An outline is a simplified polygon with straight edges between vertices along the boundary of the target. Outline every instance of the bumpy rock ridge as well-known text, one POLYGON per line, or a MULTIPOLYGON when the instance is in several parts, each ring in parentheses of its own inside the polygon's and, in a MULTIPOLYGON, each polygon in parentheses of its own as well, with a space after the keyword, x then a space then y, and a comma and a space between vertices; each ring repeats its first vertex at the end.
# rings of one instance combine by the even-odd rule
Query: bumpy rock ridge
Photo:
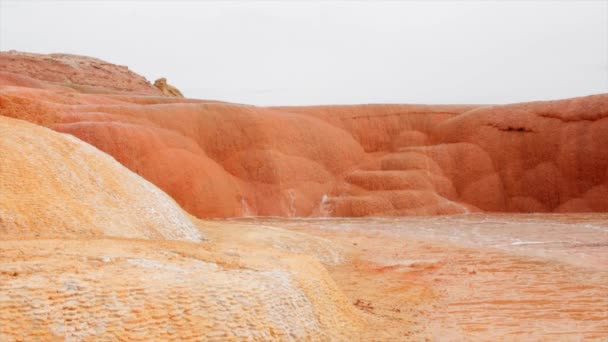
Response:
MULTIPOLYGON (((79 78, 57 81, 44 73, 40 76, 21 65, 49 66, 50 71, 62 56, 0 54, 0 114, 28 120, 77 137, 114 156, 118 161, 166 191, 186 210, 199 217, 225 217, 247 215, 313 216, 420 215, 449 214, 477 211, 498 212, 580 212, 608 210, 608 124, 608 95, 597 95, 573 99, 498 106, 457 105, 378 105, 287 107, 258 107, 237 104, 142 95, 139 87, 117 91, 101 81, 95 85, 105 94, 90 94, 77 86, 85 82, 79 78)), ((138 84, 138 75, 128 82, 129 74, 118 74, 117 84, 138 84)), ((95 80, 96 74, 85 68, 87 80, 95 80)))

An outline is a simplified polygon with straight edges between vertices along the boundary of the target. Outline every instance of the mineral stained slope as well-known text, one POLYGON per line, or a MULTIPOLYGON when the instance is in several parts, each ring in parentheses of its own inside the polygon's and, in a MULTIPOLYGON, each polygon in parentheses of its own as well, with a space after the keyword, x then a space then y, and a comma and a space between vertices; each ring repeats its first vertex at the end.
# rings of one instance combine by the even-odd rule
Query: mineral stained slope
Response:
POLYGON ((463 105, 373 105, 286 107, 258 107, 231 103, 164 97, 144 79, 122 67, 85 57, 66 55, 39 55, 0 52, 0 115, 15 117, 75 136, 113 156, 122 164, 155 184, 175 199, 185 210, 198 217, 225 217, 255 215, 301 216, 389 216, 451 214, 470 212, 584 212, 608 210, 608 97, 604 94, 571 99, 497 106, 463 105))
POLYGON ((64 238, 109 236, 145 239, 169 239, 191 241, 202 241, 202 236, 185 213, 172 199, 149 182, 134 174, 110 157, 93 147, 71 136, 57 133, 51 130, 22 121, 0 116, 0 233, 4 238, 47 237, 64 238))
MULTIPOLYGON (((314 257, 294 254, 289 251, 314 254, 327 249, 324 240, 308 238, 306 234, 284 234, 280 229, 250 238, 242 235, 238 241, 224 241, 212 233, 210 239, 202 240, 206 225, 189 216, 170 197, 99 150, 69 135, 60 133, 20 120, 0 116, 0 282, 0 341, 62 340, 71 341, 94 340, 180 340, 189 341, 234 339, 251 340, 348 340, 365 335, 367 324, 337 287, 324 268, 314 257)), ((326 262, 340 262, 339 253, 326 262)))

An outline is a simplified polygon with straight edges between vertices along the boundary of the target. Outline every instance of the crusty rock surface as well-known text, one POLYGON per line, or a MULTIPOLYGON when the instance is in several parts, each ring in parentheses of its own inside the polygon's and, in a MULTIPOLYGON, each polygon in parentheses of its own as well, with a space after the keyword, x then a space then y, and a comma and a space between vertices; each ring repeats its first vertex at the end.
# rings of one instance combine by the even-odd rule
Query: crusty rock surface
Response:
POLYGON ((346 340, 363 336, 365 326, 356 309, 337 288, 325 269, 311 257, 274 254, 269 250, 231 252, 232 257, 222 251, 214 251, 217 246, 171 241, 152 241, 100 238, 81 240, 1 240, 0 245, 0 339, 7 341, 26 340, 174 340, 192 341, 211 340, 346 340))
POLYGON ((279 227, 323 238, 344 249, 345 261, 336 265, 326 265, 331 276, 357 309, 390 337, 374 336, 372 340, 389 341, 604 341, 608 339, 608 233, 608 217, 607 213, 561 214, 479 214, 424 217, 384 217, 311 219, 259 218, 238 220, 251 227, 279 227))

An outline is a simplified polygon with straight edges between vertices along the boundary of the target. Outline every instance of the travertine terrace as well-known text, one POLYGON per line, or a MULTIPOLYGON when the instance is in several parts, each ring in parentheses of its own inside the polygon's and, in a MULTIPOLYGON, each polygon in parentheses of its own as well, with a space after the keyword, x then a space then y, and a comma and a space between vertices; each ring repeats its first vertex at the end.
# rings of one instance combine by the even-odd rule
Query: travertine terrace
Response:
MULTIPOLYGON (((0 340, 312 340, 401 340, 526 339, 608 339, 607 289, 608 261, 601 256, 608 245, 608 220, 605 216, 560 217, 560 222, 585 229, 583 233, 562 232, 546 241, 500 240, 493 244, 465 245, 458 239, 392 231, 374 221, 269 221, 199 220, 248 216, 316 217, 403 216, 469 214, 473 221, 439 221, 463 227, 496 223, 517 230, 523 221, 504 220, 483 213, 583 213, 608 211, 608 94, 561 100, 507 105, 374 105, 297 107, 267 107, 165 96, 162 91, 126 67, 87 57, 63 54, 42 55, 12 51, 0 55, 0 340), (549 247, 513 250, 522 243, 549 247)), ((542 218, 519 236, 534 239, 534 227, 551 226, 553 218, 542 218)), ((393 221, 405 229, 424 225, 423 221, 393 221)))
POLYGON ((472 211, 510 212, 576 212, 608 210, 608 133, 608 94, 557 101, 491 106, 370 105, 305 107, 262 107, 158 96, 159 90, 126 68, 80 56, 4 53, 0 56, 1 114, 32 122, 80 138, 114 157, 121 163, 167 192, 186 210, 197 217, 228 217, 244 215, 323 216, 409 215, 450 214, 472 211))

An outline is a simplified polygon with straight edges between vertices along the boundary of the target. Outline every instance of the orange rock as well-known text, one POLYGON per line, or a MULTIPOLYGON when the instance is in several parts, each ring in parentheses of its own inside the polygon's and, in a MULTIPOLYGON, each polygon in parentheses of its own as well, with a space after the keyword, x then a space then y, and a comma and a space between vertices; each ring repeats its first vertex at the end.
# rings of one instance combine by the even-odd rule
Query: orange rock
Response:
POLYGON ((245 215, 313 216, 318 215, 397 215, 454 213, 475 210, 502 212, 602 211, 608 209, 603 193, 608 181, 608 94, 565 100, 497 106, 455 105, 373 105, 286 107, 259 107, 219 102, 151 96, 157 89, 126 69, 87 57, 1 53, 0 58, 0 114, 23 119, 75 136, 103 150, 174 197, 181 206, 198 217, 225 217, 245 215))
POLYGON ((109 236, 145 239, 161 239, 165 238, 192 241, 199 241, 203 238, 183 210, 167 195, 142 178, 130 172, 112 158, 93 147, 77 139, 22 121, 0 116, 0 194, 0 234, 5 238, 47 237, 64 238, 109 236))
POLYGON ((165 95, 169 96, 182 98, 184 97, 182 93, 176 88, 168 84, 166 78, 159 78, 161 79, 157 79, 154 83, 154 86, 161 90, 161 92, 165 95))

